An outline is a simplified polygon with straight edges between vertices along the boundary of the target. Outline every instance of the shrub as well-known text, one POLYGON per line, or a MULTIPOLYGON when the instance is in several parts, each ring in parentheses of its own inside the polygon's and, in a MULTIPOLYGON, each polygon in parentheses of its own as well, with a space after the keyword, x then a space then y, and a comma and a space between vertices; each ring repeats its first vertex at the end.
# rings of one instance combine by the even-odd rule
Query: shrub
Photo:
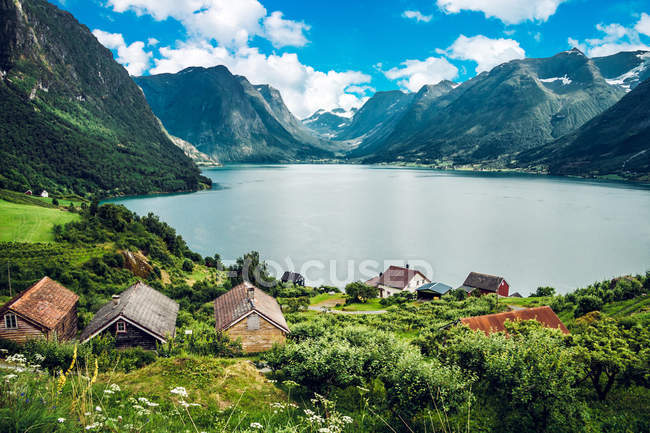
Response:
POLYGON ((603 305, 603 301, 600 297, 593 295, 588 295, 577 298, 577 306, 574 313, 575 318, 580 317, 588 313, 593 311, 597 311, 601 309, 603 305))
POLYGON ((182 270, 186 272, 192 272, 194 267, 194 263, 191 260, 187 259, 185 261, 184 259, 182 266, 182 270))
POLYGON ((378 297, 379 293, 379 289, 375 287, 369 286, 361 282, 354 282, 347 285, 346 284, 345 291, 348 296, 346 301, 349 303, 365 303, 370 299, 378 297))

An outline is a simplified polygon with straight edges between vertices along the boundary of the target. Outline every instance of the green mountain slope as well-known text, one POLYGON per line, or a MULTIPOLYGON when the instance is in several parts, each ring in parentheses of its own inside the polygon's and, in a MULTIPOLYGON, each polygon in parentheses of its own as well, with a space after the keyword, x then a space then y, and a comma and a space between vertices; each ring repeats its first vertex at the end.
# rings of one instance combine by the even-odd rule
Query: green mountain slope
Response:
POLYGON ((162 74, 135 78, 136 83, 140 86, 153 110, 170 133, 195 145, 198 150, 223 162, 292 162, 329 157, 329 152, 317 147, 319 140, 307 133, 286 108, 278 91, 267 86, 252 86, 245 77, 232 75, 225 66, 217 66, 212 68, 191 67, 174 74, 162 74))
POLYGON ((552 174, 571 175, 591 175, 595 176, 618 175, 627 178, 645 180, 650 180, 650 78, 640 84, 613 106, 587 123, 577 131, 543 147, 526 152, 519 156, 519 164, 525 166, 546 166, 552 174))
POLYGON ((112 194, 196 190, 209 181, 201 176, 197 167, 165 136, 142 94, 123 67, 115 62, 111 52, 100 44, 85 26, 79 24, 73 16, 42 0, 0 0, 0 112, 0 186, 19 190, 28 188, 64 192, 112 194))

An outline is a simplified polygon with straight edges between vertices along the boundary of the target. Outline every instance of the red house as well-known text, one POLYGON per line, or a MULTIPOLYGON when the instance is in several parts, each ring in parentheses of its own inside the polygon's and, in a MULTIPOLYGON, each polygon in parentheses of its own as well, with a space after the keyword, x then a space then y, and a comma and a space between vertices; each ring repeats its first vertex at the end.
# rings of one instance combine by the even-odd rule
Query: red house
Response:
POLYGON ((509 285, 503 277, 471 272, 468 276, 463 284, 460 288, 469 294, 478 290, 481 295, 495 293, 503 297, 508 297, 509 291, 509 285))

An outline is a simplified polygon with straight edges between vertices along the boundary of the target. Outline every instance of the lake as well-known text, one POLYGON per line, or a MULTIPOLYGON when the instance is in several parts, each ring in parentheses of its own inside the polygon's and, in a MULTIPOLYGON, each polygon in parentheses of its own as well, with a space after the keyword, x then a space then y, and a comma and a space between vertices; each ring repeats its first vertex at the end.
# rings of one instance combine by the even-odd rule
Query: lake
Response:
POLYGON ((502 275, 511 284, 511 290, 527 294, 540 285, 550 285, 563 292, 607 278, 630 273, 645 273, 650 267, 650 188, 630 184, 537 176, 440 171, 435 170, 345 165, 238 165, 204 170, 216 185, 212 190, 185 194, 122 198, 113 200, 142 215, 152 211, 176 229, 194 250, 204 255, 220 254, 226 263, 252 250, 259 251, 277 275, 287 269, 302 272, 309 283, 342 285, 352 280, 369 278, 390 264, 408 264, 424 271, 430 279, 458 287, 470 271, 502 275))

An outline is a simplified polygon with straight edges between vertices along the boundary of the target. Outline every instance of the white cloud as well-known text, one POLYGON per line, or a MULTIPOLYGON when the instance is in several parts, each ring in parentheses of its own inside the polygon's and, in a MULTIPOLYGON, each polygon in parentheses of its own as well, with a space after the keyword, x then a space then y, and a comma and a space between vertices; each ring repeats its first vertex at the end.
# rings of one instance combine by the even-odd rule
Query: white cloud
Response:
POLYGON ((287 53, 266 55, 248 44, 255 35, 268 39, 275 48, 306 45, 308 41, 305 33, 311 28, 306 23, 286 19, 279 10, 268 15, 266 8, 257 0, 107 0, 107 5, 117 12, 131 11, 139 15, 147 14, 158 20, 175 19, 184 26, 189 36, 189 40, 176 42, 175 46, 159 47, 160 56, 153 61, 155 65, 149 72, 153 74, 177 72, 187 67, 225 65, 232 73, 245 76, 253 83, 267 83, 279 89, 289 109, 299 117, 307 116, 320 108, 329 109, 340 107, 347 109, 360 106, 365 100, 370 90, 359 87, 369 83, 372 77, 357 71, 319 71, 310 66, 302 64, 295 53, 287 53))
POLYGON ((97 29, 92 32, 99 42, 107 48, 117 51, 118 56, 116 61, 123 65, 130 75, 135 76, 142 75, 149 67, 153 53, 144 51, 145 42, 137 41, 129 45, 126 44, 122 35, 118 33, 110 33, 97 29))
POLYGON ((644 13, 634 27, 629 28, 617 23, 607 24, 597 24, 596 29, 603 35, 599 38, 586 39, 584 42, 571 38, 568 39, 569 45, 577 47, 590 57, 598 57, 611 55, 623 51, 650 50, 650 46, 641 41, 641 34, 645 35, 644 32, 650 30, 650 16, 644 13))
POLYGON ((397 83, 402 87, 412 92, 417 92, 424 84, 435 84, 443 80, 451 80, 457 77, 458 73, 458 69, 445 58, 430 57, 423 61, 417 60, 407 60, 401 64, 400 68, 396 67, 384 72, 385 76, 391 80, 401 80, 397 83))
POLYGON ((648 36, 650 36, 650 15, 646 14, 647 13, 642 13, 641 17, 638 23, 636 24, 635 29, 638 33, 648 36))
POLYGON ((311 28, 303 22, 299 22, 283 19, 283 12, 276 11, 264 19, 264 28, 266 37, 271 41, 274 47, 279 48, 289 46, 301 47, 307 44, 308 41, 304 33, 311 28))
POLYGON ((245 46, 252 37, 259 36, 268 38, 276 48, 287 46, 304 46, 307 42, 304 32, 310 28, 305 23, 284 19, 282 12, 277 11, 267 16, 267 11, 258 0, 186 0, 182 1, 174 0, 108 0, 107 4, 117 12, 132 11, 139 15, 147 14, 158 20, 172 18, 181 22, 191 36, 215 41, 220 45, 231 47, 238 47, 245 46))
POLYGON ((158 45, 159 42, 160 41, 155 38, 148 38, 147 44, 150 46, 154 46, 158 45))
POLYGON ((402 17, 409 19, 413 19, 417 21, 418 22, 430 22, 433 17, 432 15, 425 15, 420 12, 421 11, 413 10, 407 10, 402 13, 402 17))
POLYGON ((463 10, 476 11, 483 12, 486 17, 495 17, 507 24, 517 24, 528 20, 533 21, 544 22, 555 13, 559 5, 568 0, 437 0, 437 6, 447 14, 458 13, 463 10))
POLYGON ((359 87, 370 81, 371 76, 355 71, 338 72, 334 71, 322 72, 301 63, 295 53, 265 55, 256 48, 246 47, 234 52, 202 41, 194 43, 182 43, 175 49, 168 47, 159 48, 162 58, 154 60, 156 65, 150 72, 154 74, 163 73, 174 73, 190 66, 206 66, 225 65, 232 73, 245 76, 253 83, 267 83, 280 90, 284 100, 290 110, 298 117, 306 117, 318 109, 323 108, 328 110, 339 107, 347 109, 361 106, 370 88, 359 87))
POLYGON ((490 70, 496 66, 514 59, 521 59, 525 57, 525 52, 516 40, 499 38, 500 39, 491 39, 485 36, 481 35, 470 37, 460 35, 452 45, 446 51, 438 50, 439 53, 446 53, 450 58, 462 60, 469 60, 477 62, 476 73, 490 70))

